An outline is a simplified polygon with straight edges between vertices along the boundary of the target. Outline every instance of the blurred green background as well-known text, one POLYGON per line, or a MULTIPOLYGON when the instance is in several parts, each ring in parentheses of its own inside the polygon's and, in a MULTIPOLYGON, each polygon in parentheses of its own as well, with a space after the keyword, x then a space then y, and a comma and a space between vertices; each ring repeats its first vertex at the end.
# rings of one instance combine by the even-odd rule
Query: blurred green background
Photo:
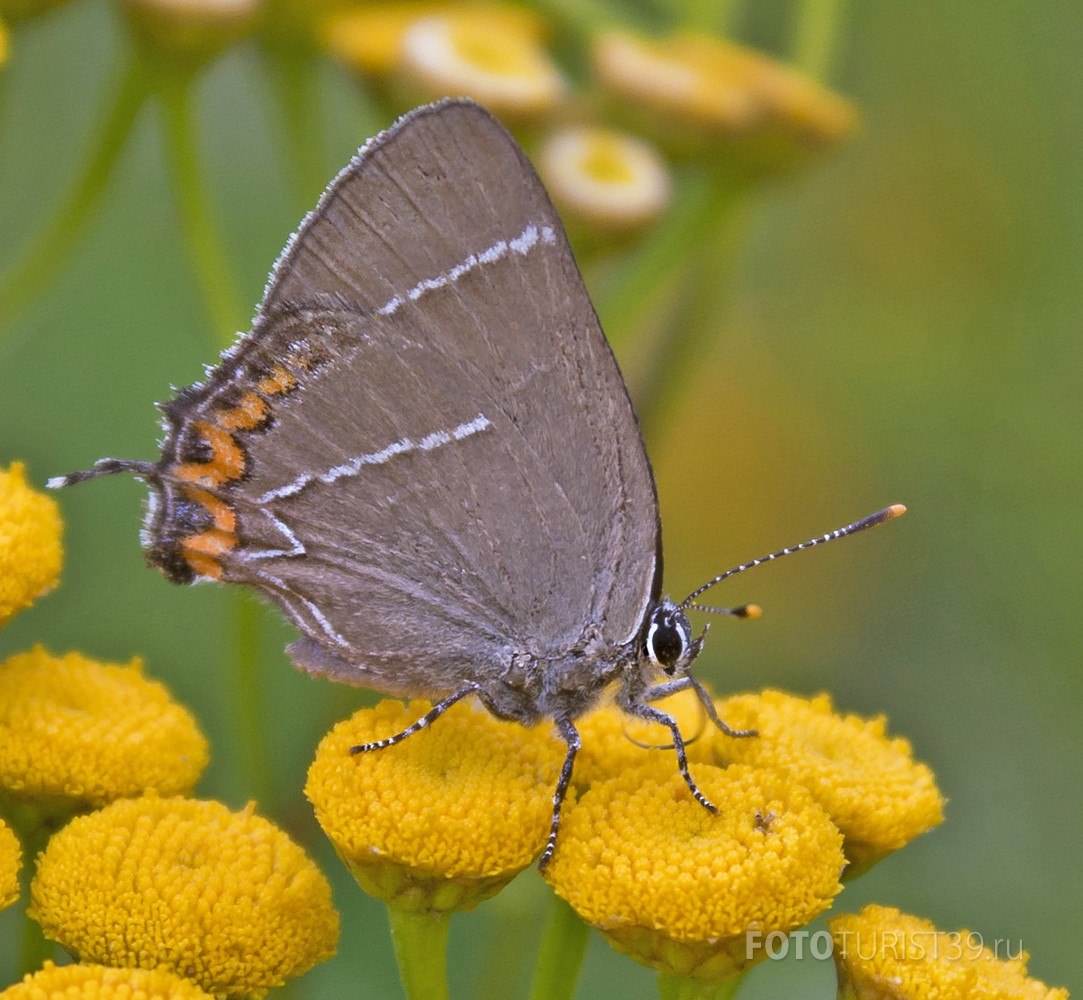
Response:
MULTIPOLYGON (((1083 145, 1079 114, 1083 82, 1083 15, 1073 2, 852 4, 846 12, 832 81, 862 109, 857 138, 813 168, 760 190, 729 276, 727 307, 710 346, 691 357, 649 445, 659 480, 666 536, 667 588, 681 595, 718 570, 901 500, 910 516, 880 531, 741 578, 723 599, 764 605, 759 623, 716 622, 698 672, 723 692, 775 685, 801 694, 829 690, 843 710, 885 714, 936 772, 948 801, 947 822, 845 889, 835 909, 855 910, 873 900, 1026 947, 1038 978, 1083 991, 1077 924, 1083 913, 1083 769, 1079 518, 1083 421, 1083 145)), ((147 107, 90 229, 40 300, 0 332, 0 464, 23 458, 37 483, 106 455, 155 456, 155 401, 197 378, 214 355, 214 336, 179 236, 156 113, 147 107)), ((144 567, 136 538, 143 487, 119 478, 63 494, 68 554, 62 587, 0 633, 0 657, 38 642, 118 661, 138 654, 198 716, 212 740, 213 764, 199 791, 239 806, 253 794, 240 764, 236 700, 229 681, 228 603, 219 587, 175 588, 144 567)), ((90 129, 129 43, 113 7, 80 0, 16 31, 0 104, 0 274, 14 264, 84 160, 90 129)), ((344 923, 339 955, 275 995, 299 997, 400 996, 383 907, 360 894, 322 839, 300 790, 317 739, 368 696, 301 677, 280 652, 291 630, 269 611, 262 613, 272 795, 261 807, 305 841, 333 880, 344 923)), ((200 77, 197 110, 209 189, 246 303, 256 304, 270 265, 299 218, 282 152, 281 122, 257 48, 235 46, 200 77)), ((531 871, 495 900, 453 924, 452 993, 476 997, 523 996, 546 889, 531 871)), ((345 72, 326 62, 318 71, 327 178, 368 134, 391 121, 345 72)), ((831 962, 790 960, 762 965, 743 986, 741 999, 833 996, 831 962)), ((592 940, 579 997, 654 997, 654 976, 592 940)), ((773 0, 737 17, 738 37, 771 48, 783 37, 789 4, 773 0)), ((11 913, 0 924, 3 983, 13 977, 11 913)), ((636 345, 612 331, 622 361, 634 368, 636 345)))

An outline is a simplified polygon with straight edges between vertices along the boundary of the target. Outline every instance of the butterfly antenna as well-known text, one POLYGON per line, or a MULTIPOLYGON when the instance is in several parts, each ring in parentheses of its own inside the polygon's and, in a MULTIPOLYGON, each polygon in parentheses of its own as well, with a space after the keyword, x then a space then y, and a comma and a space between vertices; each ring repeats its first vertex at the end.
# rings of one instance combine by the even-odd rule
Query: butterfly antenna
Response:
POLYGON ((907 508, 901 504, 894 504, 844 527, 742 564, 717 576, 695 590, 680 603, 679 607, 683 609, 692 608, 713 613, 731 615, 737 617, 758 617, 761 610, 757 605, 746 605, 735 608, 724 608, 695 604, 696 598, 719 583, 737 574, 784 556, 790 555, 873 527, 903 515, 907 508))
POLYGON ((89 469, 76 472, 63 476, 53 477, 47 480, 46 487, 50 489, 58 489, 74 485, 89 479, 126 472, 143 477, 153 477, 157 472, 157 466, 151 462, 106 458, 99 460, 89 469))

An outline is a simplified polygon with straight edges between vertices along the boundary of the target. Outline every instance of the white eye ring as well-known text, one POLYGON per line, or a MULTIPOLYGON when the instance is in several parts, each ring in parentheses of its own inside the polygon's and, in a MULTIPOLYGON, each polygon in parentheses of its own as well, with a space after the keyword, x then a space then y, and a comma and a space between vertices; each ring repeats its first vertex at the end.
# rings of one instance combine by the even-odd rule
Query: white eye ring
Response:
POLYGON ((671 622, 667 627, 676 631, 680 639, 680 652, 677 658, 667 664, 662 662, 657 655, 654 644, 655 633, 661 628, 658 620, 652 620, 645 641, 645 646, 648 657, 653 664, 666 671, 670 671, 684 659, 690 647, 691 637, 686 625, 678 618, 671 618, 671 622))

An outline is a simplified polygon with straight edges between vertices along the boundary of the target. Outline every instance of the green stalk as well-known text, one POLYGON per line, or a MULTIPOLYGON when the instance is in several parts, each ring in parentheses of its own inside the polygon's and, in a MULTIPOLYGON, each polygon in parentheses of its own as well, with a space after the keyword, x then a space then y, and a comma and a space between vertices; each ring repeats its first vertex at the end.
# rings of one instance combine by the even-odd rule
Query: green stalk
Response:
POLYGON ((842 16, 843 0, 804 0, 798 12, 793 37, 792 60, 796 66, 815 79, 824 81, 828 78, 842 16))
POLYGON ((611 341, 618 344, 632 340, 639 324, 687 268, 689 258, 700 249, 700 243, 711 223, 710 205, 714 194, 714 179, 703 168, 687 172, 677 183, 674 198, 666 215, 621 264, 618 271, 594 296, 597 312, 611 341))
POLYGON ((646 439, 658 441, 670 402, 682 397, 683 385, 695 371, 700 360, 709 354, 712 342, 719 333, 720 319, 728 299, 728 279, 737 258, 737 249, 748 229, 750 185, 746 180, 717 178, 713 201, 706 213, 706 226, 694 249, 695 261, 686 280, 685 307, 668 323, 666 335, 656 347, 648 369, 649 373, 634 402, 646 439))
POLYGON ((94 132, 89 157, 85 160, 83 168, 26 255, 5 278, 0 288, 0 324, 7 324, 36 297, 65 263, 92 216, 146 99, 146 78, 143 66, 138 59, 132 59, 118 78, 94 132))
POLYGON ((659 992, 660 1000, 731 1000, 736 994, 741 982, 741 977, 721 982, 713 982, 698 980, 666 973, 659 973, 659 992))
POLYGON ((450 925, 450 914, 437 915, 409 912, 388 906, 388 912, 394 949, 402 982, 407 1000, 449 1000, 446 971, 448 933, 450 925))
POLYGON ((299 216, 311 209, 328 179, 324 156, 324 142, 321 124, 318 80, 319 64, 311 53, 300 47, 269 43, 265 47, 265 61, 280 111, 285 153, 295 209, 299 216))
MULTIPOLYGON (((176 205, 191 264, 214 328, 216 346, 225 347, 232 343, 244 316, 237 293, 228 256, 223 246, 200 171, 193 106, 193 76, 163 67, 159 89, 165 114, 167 148, 176 205)), ((229 595, 234 643, 232 662, 232 691, 235 718, 239 720, 240 754, 244 775, 250 794, 272 811, 273 783, 266 756, 264 687, 259 678, 260 659, 259 606, 240 590, 229 595)))
POLYGON ((565 901, 554 895, 542 934, 530 1000, 572 1000, 589 938, 589 928, 565 901))
POLYGON ((235 290, 231 266, 221 240, 201 175, 196 140, 196 124, 193 112, 193 77, 187 73, 163 75, 159 89, 164 108, 167 149, 176 205, 191 264, 212 321, 217 345, 225 348, 232 342, 244 314, 235 290))

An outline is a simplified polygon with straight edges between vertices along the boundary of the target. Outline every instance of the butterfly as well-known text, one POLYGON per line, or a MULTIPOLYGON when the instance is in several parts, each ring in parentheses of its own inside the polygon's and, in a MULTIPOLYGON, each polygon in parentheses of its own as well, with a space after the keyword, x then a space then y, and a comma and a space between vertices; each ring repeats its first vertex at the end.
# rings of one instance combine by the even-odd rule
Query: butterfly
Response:
POLYGON ((677 721, 653 703, 680 690, 694 689, 711 721, 732 738, 755 735, 727 728, 690 668, 704 644, 688 620, 691 609, 746 616, 753 610, 699 605, 703 591, 745 569, 888 520, 904 510, 897 504, 839 530, 726 571, 677 603, 663 596, 661 534, 655 482, 628 392, 585 289, 559 218, 529 160, 506 130, 485 109, 467 100, 447 100, 414 110, 365 145, 328 188, 276 262, 253 324, 203 380, 161 406, 165 439, 157 462, 102 459, 89 470, 49 481, 54 488, 117 472, 133 473, 150 487, 141 540, 148 561, 176 583, 211 580, 248 585, 277 605, 302 634, 287 653, 306 672, 392 695, 430 697, 433 709, 400 734, 354 748, 357 754, 387 748, 431 724, 457 700, 475 695, 494 716, 531 726, 549 720, 567 746, 540 868, 551 859, 580 738, 575 723, 611 685, 624 712, 668 727, 681 774, 698 803, 714 811, 690 774, 677 721))

